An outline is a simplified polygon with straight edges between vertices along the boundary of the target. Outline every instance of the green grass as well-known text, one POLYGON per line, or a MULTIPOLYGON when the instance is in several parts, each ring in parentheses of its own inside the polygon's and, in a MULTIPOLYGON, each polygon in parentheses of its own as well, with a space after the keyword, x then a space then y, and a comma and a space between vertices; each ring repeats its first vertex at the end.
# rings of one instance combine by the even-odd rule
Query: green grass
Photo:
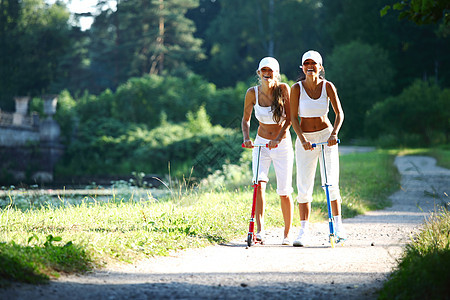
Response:
POLYGON ((434 214, 426 223, 424 227, 421 231, 407 246, 403 255, 399 261, 398 267, 391 275, 389 279, 385 284, 379 295, 379 299, 449 299, 450 291, 450 216, 448 210, 444 209, 434 214))
MULTIPOLYGON (((66 272, 71 273, 76 272, 80 273, 92 269, 92 261, 85 249, 70 242, 63 245, 54 245, 55 241, 59 242, 61 238, 49 235, 42 244, 32 246, 16 244, 14 241, 9 243, 0 243, 0 287, 4 285, 9 281, 20 281, 30 283, 45 283, 50 277, 58 277, 60 272, 66 272)), ((31 236, 29 240, 37 239, 37 236, 31 236)))
MULTIPOLYGON (((34 192, 12 193, 0 200, 0 256, 2 263, 0 277, 4 282, 9 280, 31 282, 41 282, 55 276, 60 272, 79 273, 112 261, 132 262, 149 256, 166 255, 172 251, 224 242, 240 236, 245 239, 250 211, 252 189, 248 182, 250 177, 241 174, 248 174, 248 165, 243 164, 242 168, 227 166, 225 174, 215 174, 211 180, 223 179, 208 190, 193 188, 182 184, 166 193, 128 189, 122 189, 112 196, 84 197, 66 195, 57 197, 45 196, 34 192), (16 272, 18 268, 24 273, 16 272)), ((386 152, 379 151, 370 153, 341 156, 341 183, 343 202, 343 217, 350 217, 372 209, 379 209, 388 206, 387 196, 398 188, 398 174, 392 163, 394 157, 386 152)), ((278 197, 269 183, 266 197, 267 201, 265 219, 267 228, 284 226, 278 197)), ((314 194, 313 211, 313 221, 323 221, 326 217, 326 199, 318 181, 314 194)), ((299 224, 296 210, 294 225, 299 224)))

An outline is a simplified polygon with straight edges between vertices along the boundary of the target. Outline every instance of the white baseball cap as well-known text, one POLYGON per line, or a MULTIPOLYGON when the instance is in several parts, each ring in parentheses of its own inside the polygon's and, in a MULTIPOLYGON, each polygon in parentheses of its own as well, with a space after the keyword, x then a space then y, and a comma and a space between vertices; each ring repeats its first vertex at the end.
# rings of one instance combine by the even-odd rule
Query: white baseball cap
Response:
POLYGON ((310 59, 321 65, 323 64, 322 58, 320 54, 316 51, 312 50, 310 50, 303 54, 302 61, 302 65, 308 59, 310 59))
POLYGON ((279 64, 277 60, 275 58, 271 57, 265 57, 260 61, 258 71, 265 67, 269 67, 273 72, 279 72, 279 64))

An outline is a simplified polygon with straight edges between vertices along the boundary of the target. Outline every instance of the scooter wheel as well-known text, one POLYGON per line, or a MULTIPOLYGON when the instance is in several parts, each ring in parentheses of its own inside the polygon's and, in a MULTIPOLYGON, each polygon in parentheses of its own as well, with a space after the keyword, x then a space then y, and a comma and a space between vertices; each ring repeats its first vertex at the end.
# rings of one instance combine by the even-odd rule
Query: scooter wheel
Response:
POLYGON ((330 236, 329 241, 330 239, 330 242, 331 248, 335 248, 335 237, 334 236, 330 236))
POLYGON ((247 237, 247 243, 248 247, 251 247, 253 244, 253 234, 251 233, 249 233, 247 237))

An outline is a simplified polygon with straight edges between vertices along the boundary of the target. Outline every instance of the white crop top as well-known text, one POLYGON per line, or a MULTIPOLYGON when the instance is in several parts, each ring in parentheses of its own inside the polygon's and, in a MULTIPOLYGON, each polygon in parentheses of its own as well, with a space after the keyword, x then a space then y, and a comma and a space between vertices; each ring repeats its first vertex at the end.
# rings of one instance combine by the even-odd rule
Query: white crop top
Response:
MULTIPOLYGON (((254 107, 255 109, 255 116, 258 120, 260 122, 266 124, 278 124, 273 119, 273 115, 270 105, 269 107, 261 106, 259 105, 258 96, 258 86, 254 86, 255 93, 256 103, 254 107)), ((281 118, 280 123, 286 118, 285 112, 283 112, 283 114, 281 118)))
POLYGON ((329 101, 326 90, 326 82, 324 79, 320 97, 317 99, 313 99, 309 97, 304 88, 302 82, 298 82, 301 88, 299 100, 299 117, 321 117, 328 114, 329 108, 329 101))

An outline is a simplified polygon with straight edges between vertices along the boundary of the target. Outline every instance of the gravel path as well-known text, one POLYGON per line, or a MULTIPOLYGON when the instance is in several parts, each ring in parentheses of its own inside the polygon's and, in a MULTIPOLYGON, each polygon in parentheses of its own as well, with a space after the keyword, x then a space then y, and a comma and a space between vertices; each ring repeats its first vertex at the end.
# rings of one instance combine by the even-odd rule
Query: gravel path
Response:
MULTIPOLYGON (((282 229, 276 228, 268 231, 266 244, 247 248, 243 237, 226 245, 213 246, 201 249, 191 249, 175 253, 168 257, 151 258, 134 265, 122 265, 112 266, 85 276, 65 276, 46 285, 37 286, 18 284, 6 290, 0 290, 0 299, 244 299, 291 299, 302 297, 309 299, 327 299, 331 296, 349 299, 376 299, 376 292, 396 264, 396 259, 401 255, 403 247, 410 239, 411 233, 417 232, 426 217, 435 209, 435 205, 448 201, 450 170, 437 167, 433 158, 419 156, 396 157, 395 163, 402 176, 401 189, 392 195, 393 206, 384 210, 371 212, 351 219, 343 219, 350 239, 332 250, 327 243, 328 226, 326 222, 312 224, 313 242, 309 247, 300 248, 281 245, 282 229)), ((298 228, 294 228, 293 236, 298 232, 298 228)))

